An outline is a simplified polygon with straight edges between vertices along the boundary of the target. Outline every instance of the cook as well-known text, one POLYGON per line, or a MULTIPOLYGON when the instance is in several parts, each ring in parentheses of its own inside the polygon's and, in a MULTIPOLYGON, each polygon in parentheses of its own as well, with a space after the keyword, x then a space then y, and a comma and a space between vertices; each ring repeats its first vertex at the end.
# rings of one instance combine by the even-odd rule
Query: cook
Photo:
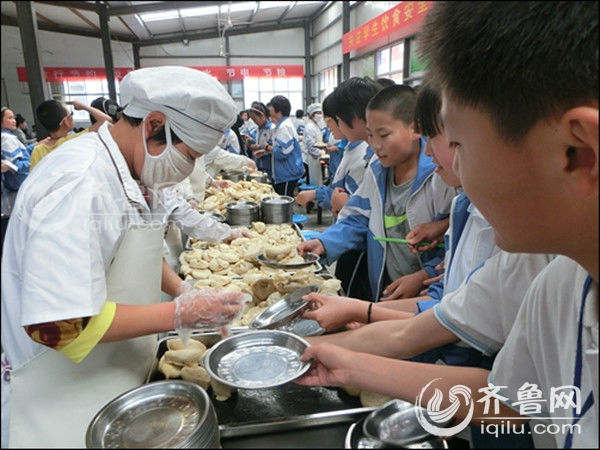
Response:
POLYGON ((181 181, 191 173, 195 159, 212 149, 226 129, 236 121, 236 105, 217 80, 192 68, 165 66, 131 71, 120 83, 123 117, 114 125, 105 124, 95 133, 88 133, 68 142, 42 160, 20 189, 7 232, 2 263, 2 343, 5 353, 2 359, 2 445, 14 447, 84 447, 86 427, 103 405, 125 391, 143 383, 156 348, 156 333, 176 329, 216 328, 231 322, 247 298, 241 293, 190 289, 162 260, 164 225, 149 206, 151 199, 144 198, 136 179, 153 190, 181 181), (174 301, 159 303, 161 286, 175 295, 174 301))

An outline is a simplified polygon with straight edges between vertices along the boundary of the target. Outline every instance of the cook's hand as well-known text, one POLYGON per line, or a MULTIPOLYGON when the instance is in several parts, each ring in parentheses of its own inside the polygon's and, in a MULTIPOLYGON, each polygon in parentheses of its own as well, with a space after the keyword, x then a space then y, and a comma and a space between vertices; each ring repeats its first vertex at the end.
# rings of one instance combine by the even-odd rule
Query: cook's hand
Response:
POLYGON ((194 209, 196 210, 199 209, 199 205, 197 201, 193 199, 191 199, 187 201, 190 206, 194 209))
POLYGON ((315 293, 311 293, 303 297, 304 300, 311 302, 310 309, 305 311, 302 315, 303 318, 317 321, 321 327, 328 331, 336 329, 341 327, 352 321, 358 320, 362 312, 366 321, 367 314, 368 302, 352 298, 333 295, 327 295, 315 293))
POLYGON ((225 180, 214 180, 211 182, 211 186, 217 188, 222 189, 227 188, 229 187, 231 183, 229 181, 225 180))
POLYGON ((392 282, 383 292, 384 297, 379 300, 384 301, 406 298, 411 298, 417 295, 421 289, 424 281, 428 276, 424 270, 421 270, 412 274, 401 277, 392 282))
POLYGON ((181 283, 179 291, 179 295, 174 299, 175 305, 174 322, 173 327, 175 330, 186 329, 211 329, 224 326, 230 323, 242 310, 244 304, 252 300, 249 295, 238 292, 206 289, 200 290, 189 288, 189 284, 181 283))
POLYGON ((250 235, 247 231, 238 229, 233 229, 235 230, 232 230, 230 236, 223 240, 223 242, 228 244, 232 241, 239 238, 244 237, 250 237, 250 235))
POLYGON ((334 386, 351 385, 351 379, 352 371, 356 369, 356 357, 357 353, 336 345, 325 343, 309 346, 300 358, 304 362, 312 360, 312 365, 308 372, 304 375, 294 380, 297 384, 312 386, 334 386))
POLYGON ((301 206, 305 206, 311 201, 315 200, 316 196, 316 194, 314 190, 305 190, 307 191, 302 191, 298 193, 299 194, 295 197, 295 201, 301 206))
POLYGON ((305 241, 301 243, 297 246, 297 250, 300 256, 304 256, 305 253, 313 253, 318 255, 322 255, 325 253, 325 249, 322 243, 319 239, 310 239, 312 240, 305 241))
POLYGON ((9 166, 4 163, 1 163, 1 172, 4 173, 12 170, 9 166))
POLYGON ((248 162, 248 167, 247 165, 246 171, 249 173, 255 172, 257 171, 257 167, 255 162, 251 160, 251 161, 248 162))

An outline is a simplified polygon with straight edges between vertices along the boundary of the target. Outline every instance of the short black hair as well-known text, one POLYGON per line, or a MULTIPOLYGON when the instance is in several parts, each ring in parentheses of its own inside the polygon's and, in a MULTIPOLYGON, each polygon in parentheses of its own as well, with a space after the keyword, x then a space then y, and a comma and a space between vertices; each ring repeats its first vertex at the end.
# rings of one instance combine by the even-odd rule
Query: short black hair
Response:
POLYGON ((439 117, 441 106, 441 95, 439 89, 434 87, 433 83, 426 83, 421 85, 417 95, 415 110, 415 131, 427 137, 434 137, 440 133, 442 129, 439 117))
POLYGON ((332 92, 322 101, 322 109, 324 117, 328 117, 333 119, 337 125, 338 121, 337 117, 336 99, 332 92))
MULTIPOLYGON (((166 144, 166 135, 164 125, 153 134, 153 135, 148 138, 151 140, 153 140, 160 144, 166 144)), ((125 120, 130 126, 135 127, 140 126, 143 120, 142 118, 135 118, 122 113, 121 115, 121 119, 125 120)), ((177 144, 183 142, 174 132, 172 128, 170 130, 171 140, 173 144, 177 144)))
POLYGON ((414 89, 407 85, 394 85, 383 89, 376 94, 369 102, 367 108, 368 110, 389 111, 392 116, 395 120, 400 120, 407 125, 413 124, 415 116, 416 94, 414 89))
POLYGON ((16 123, 17 128, 20 125, 25 122, 25 118, 19 113, 17 113, 15 117, 16 123))
POLYGON ((301 109, 297 109, 299 110, 296 110, 295 114, 296 118, 303 118, 304 114, 304 111, 301 109))
POLYGON ((270 100, 269 104, 273 107, 274 111, 282 113, 283 116, 289 116, 291 108, 290 102, 286 97, 281 95, 277 95, 270 100))
POLYGON ((508 142, 519 143, 539 120, 554 116, 573 107, 584 105, 598 105, 598 2, 576 1, 552 1, 462 2, 434 2, 426 17, 418 38, 419 52, 428 65, 430 73, 446 95, 459 104, 487 111, 500 136, 508 142))
MULTIPOLYGON (((111 99, 104 97, 99 97, 92 101, 90 106, 100 110, 111 117, 114 122, 118 121, 122 109, 116 102, 111 99)), ((96 121, 96 119, 90 114, 90 120, 93 125, 96 121)))
POLYGON ((353 77, 341 83, 333 92, 336 105, 336 114, 347 126, 352 127, 352 122, 356 117, 366 121, 366 107, 369 102, 382 87, 369 77, 359 78, 361 77, 353 77))
POLYGON ((394 80, 387 78, 377 78, 375 81, 384 88, 387 87, 396 85, 396 83, 394 80))
POLYGON ((60 128, 61 121, 67 116, 66 110, 62 103, 56 100, 48 100, 41 103, 36 110, 36 116, 41 124, 50 132, 54 132, 60 128))
POLYGON ((268 119, 269 115, 269 110, 267 106, 261 102, 257 101, 253 101, 251 105, 250 111, 253 110, 258 110, 253 112, 261 111, 268 119))

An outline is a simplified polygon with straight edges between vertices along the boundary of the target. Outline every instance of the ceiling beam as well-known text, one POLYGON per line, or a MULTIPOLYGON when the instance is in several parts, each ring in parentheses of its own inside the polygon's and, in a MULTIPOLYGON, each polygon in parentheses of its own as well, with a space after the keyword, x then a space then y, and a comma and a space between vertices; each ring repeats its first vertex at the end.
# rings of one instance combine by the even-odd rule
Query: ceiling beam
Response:
POLYGON ((311 21, 315 19, 330 7, 335 3, 332 1, 330 1, 328 2, 317 10, 317 11, 310 16, 310 19, 311 21))
MULTIPOLYGON (((169 1, 165 2, 145 4, 141 4, 126 6, 116 6, 110 7, 109 5, 108 12, 109 16, 115 16, 133 14, 138 14, 148 12, 155 12, 171 10, 175 9, 173 3, 169 1)), ((219 5, 221 2, 197 1, 187 1, 182 3, 181 7, 186 8, 206 6, 212 6, 219 5)))
POLYGON ((297 3, 297 1, 293 1, 286 9, 282 14, 278 20, 277 23, 280 24, 282 23, 284 19, 289 13, 297 3))
POLYGON ((118 16, 119 19, 122 23, 136 39, 139 39, 139 37, 133 30, 125 21, 122 17, 118 16))
POLYGON ((44 21, 53 26, 58 26, 57 23, 51 20, 45 16, 40 13, 36 11, 36 16, 40 19, 44 21))
POLYGON ((38 3, 56 6, 86 10, 96 12, 96 8, 95 4, 93 4, 81 1, 36 1, 33 3, 38 3))
POLYGON ((252 12, 248 21, 249 23, 247 27, 248 29, 250 26, 250 24, 252 24, 255 14, 256 14, 260 7, 260 1, 256 1, 255 6, 252 12))
MULTIPOLYGON (((138 42, 141 47, 147 46, 164 44, 176 42, 180 42, 184 39, 195 40, 207 39, 220 37, 219 32, 216 30, 207 32, 206 31, 194 32, 190 32, 185 35, 177 33, 165 35, 148 40, 140 40, 138 42)), ((304 27, 305 20, 298 20, 292 22, 284 23, 278 26, 273 22, 267 23, 264 25, 252 27, 240 26, 235 25, 227 30, 227 35, 238 35, 280 30, 294 28, 300 28, 304 27)))
POLYGON ((100 28, 95 24, 76 9, 72 8, 69 8, 70 11, 82 20, 87 24, 93 29, 100 31, 100 28))
MULTIPOLYGON (((101 38, 100 32, 95 30, 82 29, 73 27, 63 26, 54 26, 41 20, 38 24, 38 29, 42 30, 74 35, 98 38, 101 38)), ((1 17, 1 24, 11 26, 19 26, 18 22, 15 18, 2 14, 1 17)), ((128 35, 124 35, 111 32, 112 35, 120 41, 132 43, 138 40, 128 35)))

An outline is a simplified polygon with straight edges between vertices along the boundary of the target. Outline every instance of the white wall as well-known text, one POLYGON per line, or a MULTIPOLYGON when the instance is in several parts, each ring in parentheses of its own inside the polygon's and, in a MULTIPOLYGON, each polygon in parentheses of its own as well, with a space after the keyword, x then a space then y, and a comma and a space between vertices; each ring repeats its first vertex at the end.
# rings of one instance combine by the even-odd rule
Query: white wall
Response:
MULTIPOLYGON (((41 65, 51 67, 55 66, 74 67, 104 67, 102 39, 38 30, 38 49, 41 65)), ((31 126, 34 119, 29 95, 24 93, 28 89, 26 83, 19 83, 17 75, 16 66, 25 66, 19 28, 14 26, 1 25, 1 73, 5 83, 10 108, 16 113, 21 113, 31 126)), ((133 68, 133 56, 131 44, 122 42, 112 41, 113 63, 115 67, 128 67, 133 68)))

